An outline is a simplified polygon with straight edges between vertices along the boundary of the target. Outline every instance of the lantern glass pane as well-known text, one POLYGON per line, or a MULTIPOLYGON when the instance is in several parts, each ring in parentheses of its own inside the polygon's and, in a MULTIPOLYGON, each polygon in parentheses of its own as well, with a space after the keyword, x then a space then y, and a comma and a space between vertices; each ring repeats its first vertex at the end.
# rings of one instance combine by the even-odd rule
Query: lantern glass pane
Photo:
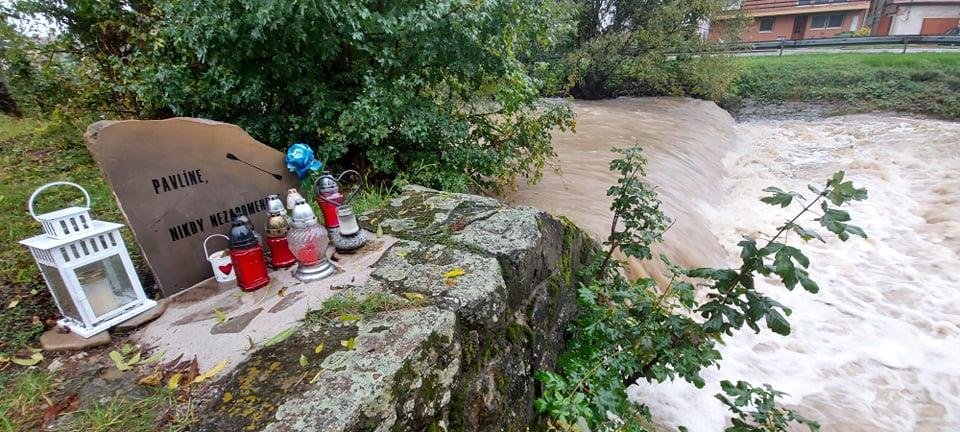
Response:
POLYGON ((137 300, 136 294, 119 255, 113 255, 102 260, 78 267, 75 272, 78 279, 95 316, 100 317, 129 303, 137 300))
POLYGON ((47 282, 51 292, 56 302, 59 306, 63 315, 76 321, 82 322, 81 315, 71 296, 66 284, 57 268, 44 264, 40 264, 41 270, 47 282))

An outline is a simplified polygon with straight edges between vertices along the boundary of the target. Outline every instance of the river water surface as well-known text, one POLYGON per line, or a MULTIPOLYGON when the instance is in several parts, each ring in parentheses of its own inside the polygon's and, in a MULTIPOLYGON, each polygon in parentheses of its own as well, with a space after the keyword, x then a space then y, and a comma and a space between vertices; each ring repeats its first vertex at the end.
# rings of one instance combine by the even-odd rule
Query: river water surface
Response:
MULTIPOLYGON (((802 245, 811 262, 811 274, 821 287, 819 295, 787 290, 770 279, 759 284, 759 288, 793 309, 791 335, 783 337, 766 330, 757 335, 749 331, 733 336, 723 348, 721 368, 703 371, 709 385, 699 390, 684 382, 636 385, 630 389, 631 396, 648 404, 665 431, 684 425, 692 431, 722 431, 730 417, 713 395, 719 392, 719 380, 746 380, 754 384, 767 383, 789 394, 784 403, 821 422, 824 431, 960 431, 960 123, 882 115, 855 115, 816 120, 763 120, 738 123, 713 103, 679 98, 645 98, 576 103, 578 132, 554 137, 561 173, 548 172, 540 184, 523 187, 506 197, 511 202, 536 206, 568 217, 601 238, 609 232, 609 200, 603 193, 617 178, 607 170, 612 148, 641 144, 649 161, 647 180, 654 184, 674 225, 666 234, 662 251, 685 266, 738 265, 736 244, 742 236, 766 234, 797 210, 766 206, 758 200, 768 184, 805 192, 807 183, 820 183, 836 170, 845 169, 849 179, 869 190, 869 199, 849 207, 853 220, 870 235, 866 240, 856 237, 845 243, 835 239, 802 245)), ((659 266, 633 262, 628 265, 631 274, 660 277, 659 266)))

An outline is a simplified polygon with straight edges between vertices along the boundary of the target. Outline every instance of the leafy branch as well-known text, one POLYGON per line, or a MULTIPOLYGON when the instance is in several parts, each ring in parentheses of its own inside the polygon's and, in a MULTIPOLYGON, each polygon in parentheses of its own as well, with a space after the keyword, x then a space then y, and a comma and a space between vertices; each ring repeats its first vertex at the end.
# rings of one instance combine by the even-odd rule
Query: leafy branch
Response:
MULTIPOLYGON (((608 191, 614 214, 606 252, 584 271, 592 282, 578 288, 580 313, 571 328, 572 336, 568 349, 560 356, 557 372, 541 371, 538 375, 543 384, 543 393, 536 403, 537 409, 550 415, 553 429, 566 430, 648 430, 653 421, 646 406, 627 401, 626 388, 640 379, 661 382, 679 377, 699 387, 706 385, 699 372, 704 368, 717 365, 721 357, 716 345, 745 325, 759 333, 761 322, 777 334, 788 335, 790 309, 756 289, 754 277, 776 275, 789 291, 799 285, 813 294, 820 288, 808 275, 809 259, 797 247, 785 244, 786 233, 796 232, 803 241, 817 240, 826 242, 817 230, 804 227, 799 222, 819 204, 820 211, 814 221, 844 242, 852 235, 867 237, 863 230, 850 223, 850 215, 838 207, 867 198, 867 190, 854 187, 841 170, 828 179, 822 189, 810 185, 809 189, 816 195, 808 200, 802 194, 769 186, 761 202, 785 208, 800 202, 801 209, 760 246, 755 238, 745 237, 740 243, 740 268, 713 268, 683 269, 662 256, 673 276, 663 291, 658 291, 653 279, 627 280, 619 270, 610 265, 615 249, 638 259, 652 259, 650 245, 660 241, 669 221, 662 212, 656 194, 643 180, 645 163, 639 147, 614 150, 623 155, 609 166, 622 176, 608 191)), ((793 412, 777 407, 774 400, 782 394, 767 386, 760 388, 740 383, 724 387, 738 393, 733 401, 740 432, 784 430, 790 422, 805 424, 816 431, 816 425, 793 412), (751 404, 757 408, 753 411, 738 408, 751 404)))

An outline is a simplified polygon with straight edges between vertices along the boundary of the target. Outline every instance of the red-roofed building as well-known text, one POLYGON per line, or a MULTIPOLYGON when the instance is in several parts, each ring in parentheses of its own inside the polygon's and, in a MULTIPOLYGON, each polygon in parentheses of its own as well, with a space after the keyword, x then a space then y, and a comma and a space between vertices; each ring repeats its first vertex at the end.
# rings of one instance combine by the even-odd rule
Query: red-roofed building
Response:
MULTIPOLYGON (((833 37, 839 33, 855 31, 865 24, 865 16, 871 4, 871 0, 744 0, 731 5, 731 18, 734 11, 741 11, 749 19, 741 35, 741 39, 748 42, 773 41, 783 38, 789 40, 811 39, 833 37)), ((722 19, 711 23, 709 34, 711 39, 716 40, 724 39, 725 26, 722 19)))

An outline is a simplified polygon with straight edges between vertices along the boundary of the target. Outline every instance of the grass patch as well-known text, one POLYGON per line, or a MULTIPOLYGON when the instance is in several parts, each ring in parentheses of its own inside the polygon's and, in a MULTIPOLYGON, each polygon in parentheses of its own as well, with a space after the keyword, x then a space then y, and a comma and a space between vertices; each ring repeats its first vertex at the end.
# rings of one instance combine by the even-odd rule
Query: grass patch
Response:
POLYGON ((61 382, 51 373, 38 369, 31 369, 14 374, 9 372, 0 373, 0 385, 5 391, 0 394, 0 432, 8 432, 44 429, 59 432, 142 432, 165 431, 171 432, 187 430, 196 420, 193 403, 178 404, 177 392, 164 388, 153 389, 152 395, 142 399, 134 400, 120 397, 71 412, 61 412, 62 417, 51 423, 47 428, 43 428, 44 414, 51 406, 60 403, 63 397, 61 382))
POLYGON ((789 101, 824 102, 836 104, 842 113, 851 113, 884 110, 925 114, 948 119, 960 119, 960 55, 952 53, 843 53, 839 54, 811 54, 776 57, 772 56, 740 57, 742 75, 735 81, 734 92, 739 99, 754 99, 759 105, 789 101))
MULTIPOLYGON (((33 190, 46 183, 59 180, 75 182, 86 188, 91 195, 93 216, 103 220, 122 221, 121 215, 102 174, 83 145, 82 134, 88 122, 83 119, 72 119, 54 112, 47 120, 27 119, 16 119, 0 115, 0 224, 2 228, 3 246, 0 250, 0 314, 0 353, 12 353, 35 341, 45 328, 44 322, 56 317, 56 309, 30 254, 18 241, 43 232, 38 223, 27 212, 27 201, 33 190), (9 307, 15 301, 17 306, 9 307)), ((38 199, 37 212, 43 212, 64 206, 68 203, 83 203, 82 194, 69 188, 53 188, 38 199)), ((141 262, 136 250, 131 250, 136 262, 141 262)), ((125 237, 129 245, 132 239, 127 231, 125 237)))
POLYGON ((99 403, 89 408, 67 414, 52 430, 58 432, 146 432, 157 431, 176 432, 188 430, 191 424, 195 423, 197 417, 190 404, 177 405, 177 400, 174 392, 158 388, 152 396, 139 400, 131 400, 120 397, 105 403, 99 403), (180 411, 181 407, 186 407, 186 411, 180 411))
POLYGON ((50 403, 46 399, 47 395, 55 391, 57 384, 52 375, 43 371, 31 370, 15 375, 4 373, 0 374, 0 388, 5 389, 0 394, 0 431, 38 430, 41 423, 43 411, 50 403))
POLYGON ((404 299, 387 293, 376 292, 362 298, 360 298, 352 294, 345 294, 341 293, 333 296, 324 301, 320 309, 308 313, 305 318, 305 322, 311 325, 318 325, 326 323, 332 320, 355 321, 366 315, 382 312, 401 309, 422 303, 404 299))

